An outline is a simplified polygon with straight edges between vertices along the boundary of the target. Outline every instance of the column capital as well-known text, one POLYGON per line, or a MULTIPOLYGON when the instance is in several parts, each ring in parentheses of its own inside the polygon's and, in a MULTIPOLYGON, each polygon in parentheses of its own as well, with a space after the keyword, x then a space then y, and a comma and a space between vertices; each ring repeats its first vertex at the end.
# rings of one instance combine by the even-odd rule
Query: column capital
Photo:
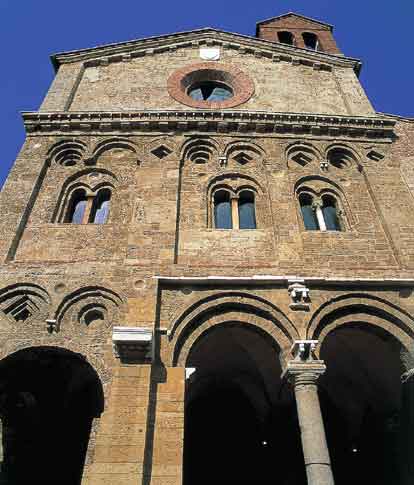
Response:
POLYGON ((318 360, 302 362, 296 360, 292 360, 287 363, 287 366, 282 376, 287 378, 293 385, 294 387, 302 385, 315 385, 320 376, 324 374, 326 370, 326 366, 324 363, 324 361, 318 360))

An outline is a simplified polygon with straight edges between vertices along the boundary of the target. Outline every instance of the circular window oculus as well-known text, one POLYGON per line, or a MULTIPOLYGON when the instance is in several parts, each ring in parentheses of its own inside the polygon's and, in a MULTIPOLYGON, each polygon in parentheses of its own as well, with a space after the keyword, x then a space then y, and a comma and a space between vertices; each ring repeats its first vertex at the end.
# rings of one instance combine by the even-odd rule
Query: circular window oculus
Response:
POLYGON ((194 108, 215 109, 228 108, 237 106, 249 100, 254 93, 254 85, 251 79, 244 73, 238 69, 230 65, 219 63, 206 62, 192 65, 179 69, 172 74, 168 81, 168 89, 169 93, 173 98, 181 103, 194 108))
POLYGON ((195 83, 188 88, 187 93, 191 98, 197 101, 223 101, 233 97, 233 92, 232 88, 223 83, 215 81, 204 81, 195 83))

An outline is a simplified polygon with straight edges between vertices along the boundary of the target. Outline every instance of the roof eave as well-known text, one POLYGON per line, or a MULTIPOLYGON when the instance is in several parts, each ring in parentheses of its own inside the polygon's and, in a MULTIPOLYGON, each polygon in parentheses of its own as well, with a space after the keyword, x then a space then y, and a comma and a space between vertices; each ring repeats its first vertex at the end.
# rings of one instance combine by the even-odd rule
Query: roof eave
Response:
POLYGON ((361 65, 360 60, 340 55, 310 51, 307 49, 294 46, 290 46, 259 38, 238 33, 230 32, 209 27, 200 29, 156 36, 149 37, 122 42, 103 45, 90 48, 64 52, 51 55, 51 61, 56 71, 63 62, 71 62, 72 57, 74 62, 80 61, 79 56, 89 56, 96 53, 96 57, 102 56, 103 57, 108 56, 108 53, 103 51, 113 48, 118 50, 123 47, 133 49, 142 44, 143 46, 148 42, 148 48, 154 47, 154 43, 158 41, 165 41, 176 38, 184 38, 193 34, 220 34, 238 37, 238 38, 268 46, 269 47, 277 47, 284 50, 288 54, 298 53, 309 54, 320 56, 326 60, 337 61, 346 61, 352 63, 355 71, 359 76, 361 65))

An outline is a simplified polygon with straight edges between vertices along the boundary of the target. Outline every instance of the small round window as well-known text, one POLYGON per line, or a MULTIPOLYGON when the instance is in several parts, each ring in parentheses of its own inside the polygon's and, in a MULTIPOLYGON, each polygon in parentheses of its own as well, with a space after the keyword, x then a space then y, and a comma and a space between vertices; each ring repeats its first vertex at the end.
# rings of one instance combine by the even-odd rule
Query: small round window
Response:
POLYGON ((196 83, 189 87, 187 92, 189 96, 193 99, 197 101, 223 101, 229 99, 233 97, 233 90, 228 86, 226 84, 214 81, 206 81, 202 82, 196 83))

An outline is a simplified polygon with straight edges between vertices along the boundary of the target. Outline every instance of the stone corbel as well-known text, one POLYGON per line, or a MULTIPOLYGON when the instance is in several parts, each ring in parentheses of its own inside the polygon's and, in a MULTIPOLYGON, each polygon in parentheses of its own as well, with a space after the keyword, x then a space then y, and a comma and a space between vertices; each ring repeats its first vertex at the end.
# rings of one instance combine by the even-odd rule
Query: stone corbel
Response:
POLYGON ((318 343, 318 340, 295 340, 291 348, 291 352, 293 356, 293 360, 296 362, 310 362, 315 360, 314 352, 318 343))
POLYGON ((53 332, 58 333, 60 329, 60 327, 59 322, 55 319, 46 319, 47 329, 48 333, 52 334, 53 332))
POLYGON ((112 338, 114 353, 117 358, 128 360, 141 363, 151 363, 153 360, 153 333, 152 329, 139 327, 114 327, 113 330, 112 338))
POLYGON ((219 156, 218 159, 219 163, 219 167, 222 168, 228 167, 227 166, 227 157, 225 156, 219 156))
POLYGON ((309 294, 310 291, 308 287, 306 287, 304 280, 298 280, 289 280, 288 283, 289 284, 288 289, 289 296, 290 296, 292 301, 289 307, 293 310, 301 310, 308 311, 310 306, 309 303, 310 299, 309 294))

